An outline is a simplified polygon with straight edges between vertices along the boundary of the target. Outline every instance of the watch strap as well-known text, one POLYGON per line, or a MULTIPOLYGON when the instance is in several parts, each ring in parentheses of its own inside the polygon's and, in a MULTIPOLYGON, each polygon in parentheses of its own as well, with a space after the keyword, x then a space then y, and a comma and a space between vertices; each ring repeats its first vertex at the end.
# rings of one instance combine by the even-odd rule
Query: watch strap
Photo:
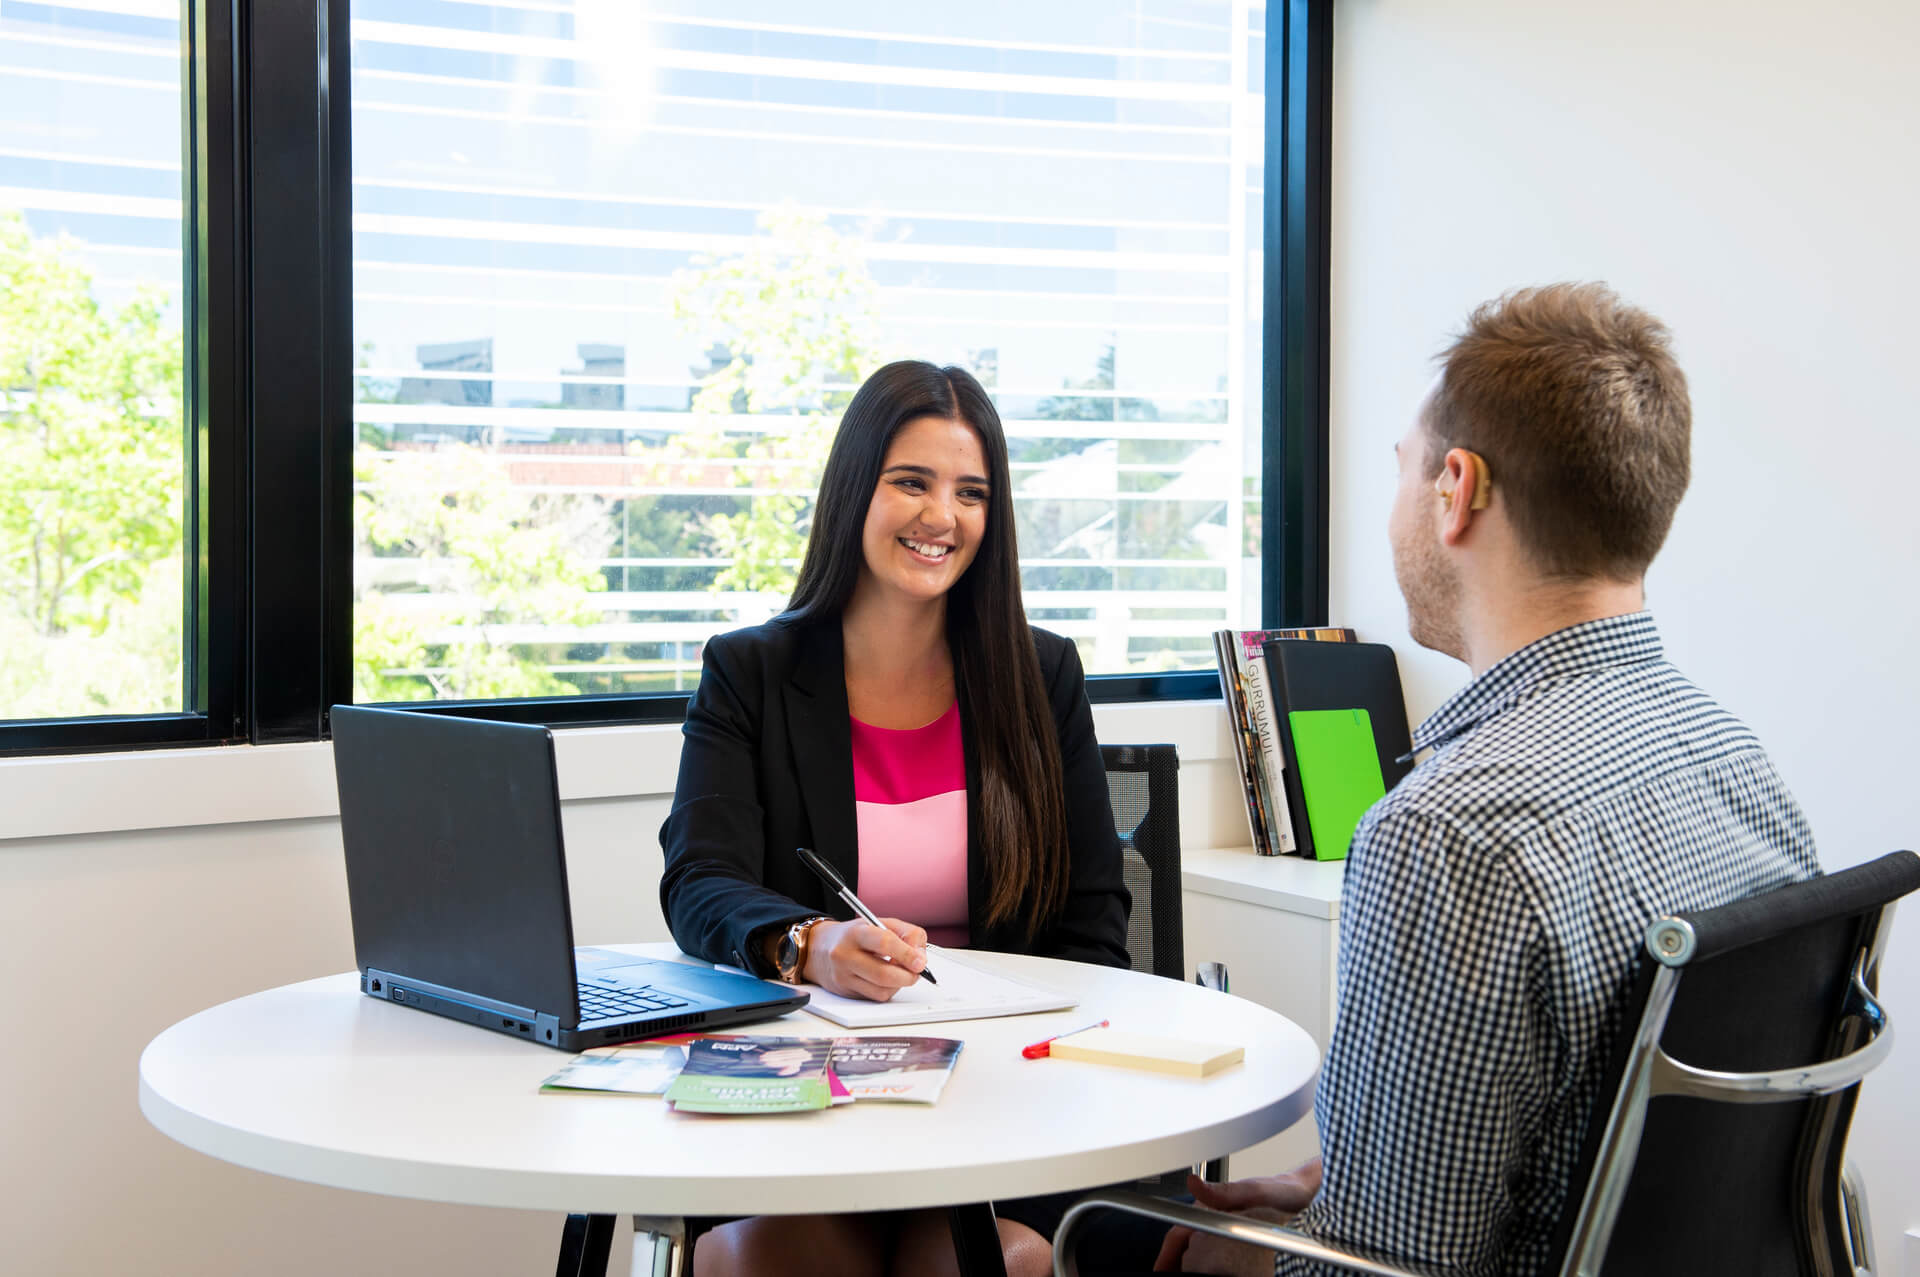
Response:
POLYGON ((790 946, 794 961, 790 970, 785 962, 779 963, 778 976, 784 982, 791 984, 803 984, 806 964, 809 953, 811 934, 814 927, 831 919, 824 915, 816 915, 791 924, 785 932, 785 944, 777 948, 776 953, 783 957, 790 946))

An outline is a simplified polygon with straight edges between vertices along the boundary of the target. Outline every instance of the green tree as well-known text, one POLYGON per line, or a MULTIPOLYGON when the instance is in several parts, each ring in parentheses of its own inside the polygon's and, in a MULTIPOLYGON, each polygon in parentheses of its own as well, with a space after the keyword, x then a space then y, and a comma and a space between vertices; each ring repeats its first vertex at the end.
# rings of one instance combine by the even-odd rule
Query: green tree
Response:
POLYGON ((605 589, 605 579, 590 563, 603 555, 614 531, 603 501, 529 494, 510 487, 505 460, 467 444, 383 453, 363 444, 355 456, 356 598, 354 616, 355 696, 360 701, 567 695, 580 689, 544 668, 546 663, 499 627, 588 624, 602 617, 591 596, 605 589))
POLYGON ((165 295, 148 289, 113 313, 94 299, 92 278, 66 241, 35 241, 17 212, 0 211, 0 643, 7 651, 8 676, 0 682, 0 716, 155 711, 180 708, 181 635, 178 611, 183 527, 183 345, 179 331, 167 321, 165 295), (169 581, 162 589, 175 604, 170 620, 140 606, 152 583, 169 581))
POLYGON ((836 232, 822 216, 788 210, 761 215, 757 240, 745 251, 722 259, 702 258, 673 278, 673 310, 684 329, 719 350, 692 401, 694 427, 661 447, 662 472, 682 482, 711 482, 717 460, 740 459, 749 464, 725 467, 731 485, 757 489, 745 511, 709 514, 703 520, 715 554, 730 561, 711 588, 788 595, 804 545, 812 496, 841 414, 860 382, 880 363, 874 286, 857 239, 836 232), (759 417, 750 432, 732 424, 736 413, 759 417))

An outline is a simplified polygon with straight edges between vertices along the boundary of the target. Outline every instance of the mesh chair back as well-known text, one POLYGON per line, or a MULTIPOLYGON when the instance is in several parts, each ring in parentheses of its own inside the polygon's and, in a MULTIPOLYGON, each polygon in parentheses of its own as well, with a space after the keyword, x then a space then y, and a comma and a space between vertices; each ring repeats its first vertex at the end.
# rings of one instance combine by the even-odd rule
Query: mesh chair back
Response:
POLYGON ((1134 969, 1178 980, 1185 980, 1181 900, 1177 750, 1172 744, 1101 746, 1115 825, 1121 844, 1125 883, 1132 896, 1127 942, 1134 969))
POLYGON ((1650 1058, 1652 1041, 1678 1064, 1732 1075, 1797 1070, 1852 1053, 1877 1025, 1879 1010, 1852 990, 1856 968, 1872 991, 1890 902, 1920 887, 1920 856, 1898 852, 1857 868, 1707 911, 1679 916, 1687 928, 1649 934, 1692 951, 1643 956, 1574 1184, 1589 1189, 1563 1216, 1558 1251, 1568 1265, 1605 1192, 1610 1145, 1621 1148, 1618 1216, 1600 1239, 1605 1262, 1587 1270, 1613 1277, 1657 1272, 1720 1272, 1766 1277, 1851 1273, 1840 1187, 1846 1134, 1858 1090, 1857 1082, 1831 1094, 1768 1102, 1659 1093, 1670 1086, 1657 1066, 1648 1071, 1650 1093, 1635 1094, 1634 1057, 1650 1058), (1636 1154, 1630 1146, 1635 1108, 1645 1116, 1636 1154))

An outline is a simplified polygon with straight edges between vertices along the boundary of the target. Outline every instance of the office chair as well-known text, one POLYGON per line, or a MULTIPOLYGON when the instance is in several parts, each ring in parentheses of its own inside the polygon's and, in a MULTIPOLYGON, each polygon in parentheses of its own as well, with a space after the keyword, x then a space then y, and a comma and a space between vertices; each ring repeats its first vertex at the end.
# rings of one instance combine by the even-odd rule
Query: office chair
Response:
POLYGON ((1126 944, 1135 969, 1177 980, 1184 979, 1184 942, 1182 920, 1177 751, 1173 745, 1101 745, 1115 827, 1121 843, 1124 881, 1132 897, 1126 944))
MULTIPOLYGON (((1121 843, 1124 882, 1133 897, 1126 943, 1134 968, 1175 980, 1186 979, 1180 853, 1177 748, 1171 744, 1101 745, 1115 825, 1121 843)), ((1185 1193, 1187 1170, 1179 1168, 1140 1183, 1142 1190, 1166 1196, 1185 1193)), ((1220 1157, 1197 1169, 1209 1181, 1219 1182, 1227 1176, 1227 1160, 1220 1157)))
MULTIPOLYGON (((1659 1271, 1739 1273, 1746 1277, 1854 1277, 1874 1271, 1864 1194, 1842 1159, 1860 1078, 1883 1061, 1892 1046, 1892 1026, 1875 997, 1880 958, 1894 901, 1920 887, 1920 856, 1901 850, 1841 873, 1788 886, 1715 909, 1657 919, 1648 927, 1623 1021, 1547 1270, 1565 1277, 1625 1277, 1659 1271)), ((1055 1239, 1055 1274, 1078 1277, 1074 1238, 1088 1214, 1110 1207, 1378 1277, 1418 1277, 1390 1259, 1350 1252, 1284 1227, 1118 1191, 1091 1197, 1069 1210, 1055 1239)))

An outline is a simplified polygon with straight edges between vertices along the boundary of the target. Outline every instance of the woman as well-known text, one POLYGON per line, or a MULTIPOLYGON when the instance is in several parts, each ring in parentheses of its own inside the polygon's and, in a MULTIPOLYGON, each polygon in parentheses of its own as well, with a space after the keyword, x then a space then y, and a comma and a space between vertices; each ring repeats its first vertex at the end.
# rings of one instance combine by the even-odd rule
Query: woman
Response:
MULTIPOLYGON (((706 644, 702 680, 688 708, 675 802, 663 829, 662 909, 686 953, 881 1001, 917 979, 928 941, 1124 966, 1128 896, 1080 662, 1072 642, 1027 626, 1021 599, 1007 450, 998 415, 980 384, 964 370, 905 360, 880 369, 861 387, 843 417, 823 475, 807 551, 788 611, 767 624, 722 635, 706 644), (883 930, 855 919, 793 853, 808 846, 833 864, 887 924, 883 930)), ((695 1250, 695 1273, 794 1272, 802 1256, 820 1273, 951 1272, 955 1266, 944 1212, 742 1220, 707 1233, 695 1250)), ((1057 1199, 996 1204, 1010 1274, 1048 1272, 1057 1199)))

